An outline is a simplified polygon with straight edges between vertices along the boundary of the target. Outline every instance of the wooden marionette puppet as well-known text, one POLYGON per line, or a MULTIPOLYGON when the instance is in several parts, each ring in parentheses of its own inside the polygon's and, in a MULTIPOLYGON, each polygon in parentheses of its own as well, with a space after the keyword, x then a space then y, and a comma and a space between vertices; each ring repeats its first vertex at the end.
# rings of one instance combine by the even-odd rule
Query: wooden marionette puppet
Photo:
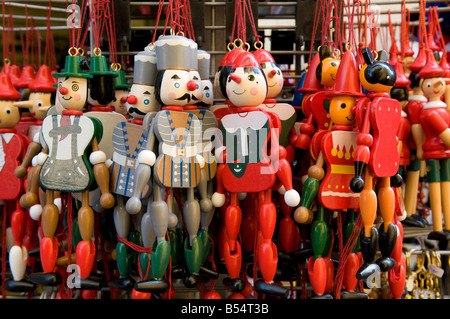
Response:
MULTIPOLYGON (((112 157, 110 188, 111 192, 115 194, 117 203, 114 209, 114 221, 116 232, 119 238, 131 241, 140 230, 144 247, 152 247, 155 237, 149 213, 142 216, 145 209, 149 210, 151 206, 150 194, 151 186, 144 183, 139 183, 138 156, 141 149, 146 149, 148 131, 153 117, 160 108, 155 96, 154 86, 156 75, 156 54, 151 51, 142 51, 134 56, 134 67, 133 82, 126 106, 133 117, 132 121, 123 120, 114 126, 112 143, 114 147, 114 152, 112 157), (129 197, 134 197, 139 201, 143 202, 142 208, 137 210, 127 210, 125 206, 126 202, 129 197)), ((124 242, 119 240, 116 246, 116 253, 120 279, 111 283, 122 289, 134 289, 134 280, 129 275, 131 264, 132 255, 124 242)), ((149 259, 148 253, 142 252, 140 259, 145 260, 149 259)))
POLYGON ((450 171, 450 113, 447 109, 447 105, 441 99, 445 91, 445 82, 443 78, 445 71, 437 64, 432 51, 427 49, 427 60, 425 65, 419 73, 421 80, 420 85, 424 95, 429 100, 424 105, 420 115, 420 124, 424 133, 424 141, 421 147, 423 151, 423 158, 426 162, 427 168, 427 177, 429 188, 429 193, 430 207, 432 212, 433 230, 428 236, 429 239, 440 240, 448 240, 450 232, 450 200, 446 194, 450 194, 450 180, 448 172, 450 171), (444 217, 444 222, 442 222, 442 214, 444 217))
MULTIPOLYGON (((26 99, 29 93, 28 87, 31 82, 35 77, 35 72, 32 66, 24 66, 21 73, 20 77, 15 84, 15 88, 20 92, 22 96, 21 100, 26 99)), ((33 115, 31 109, 30 111, 23 109, 21 113, 21 118, 19 122, 15 127, 16 131, 20 134, 27 135, 32 139, 29 133, 29 128, 34 125, 35 116, 33 115)))
MULTIPOLYGON (((320 61, 313 71, 320 84, 324 89, 317 92, 305 96, 302 103, 302 109, 307 118, 306 122, 300 127, 300 135, 292 139, 291 143, 295 143, 296 150, 307 150, 311 162, 320 161, 324 160, 320 152, 321 138, 326 132, 330 130, 330 119, 328 111, 331 98, 326 96, 327 91, 332 90, 336 76, 340 61, 331 51, 328 45, 323 45, 318 50, 318 54, 320 61)), ((295 221, 299 223, 310 223, 313 217, 311 209, 303 201, 295 211, 294 216, 295 221)), ((316 65, 313 61, 317 58, 315 56, 308 70, 316 65)), ((307 196, 302 195, 302 201, 306 200, 307 196)))
POLYGON ((395 266, 395 261, 390 258, 397 240, 398 232, 397 226, 394 222, 395 204, 395 194, 392 187, 400 187, 402 181, 398 174, 400 159, 397 134, 401 116, 401 106, 397 100, 389 98, 388 93, 395 83, 396 79, 395 69, 387 63, 387 54, 383 49, 377 53, 377 59, 374 58, 369 48, 363 48, 362 53, 366 63, 360 68, 359 75, 361 84, 369 93, 358 101, 356 108, 356 115, 359 131, 354 159, 355 163, 355 175, 350 184, 351 190, 356 193, 360 193, 360 212, 364 226, 364 230, 361 234, 360 242, 364 263, 358 271, 357 278, 364 279, 372 273, 374 267, 379 269, 383 272, 390 270, 395 266), (378 207, 383 221, 378 230, 373 226, 377 213, 378 207), (374 263, 376 252, 379 244, 382 257, 374 263), (376 195, 373 187, 375 178, 378 183, 376 195))
POLYGON ((217 143, 215 157, 221 161, 217 173, 217 189, 212 198, 213 204, 217 207, 223 206, 225 202, 225 191, 229 192, 231 197, 230 203, 226 210, 224 221, 226 229, 225 262, 230 279, 230 284, 234 290, 240 291, 243 287, 240 275, 242 256, 241 244, 238 240, 242 215, 238 200, 238 193, 258 193, 258 218, 263 240, 258 246, 253 248, 258 250, 258 264, 264 279, 264 283, 271 283, 274 277, 278 261, 278 253, 276 245, 272 241, 276 223, 276 208, 271 199, 272 189, 277 178, 285 189, 284 200, 291 207, 298 205, 300 199, 298 193, 292 186, 292 176, 290 166, 286 159, 286 151, 283 147, 278 145, 278 137, 273 130, 280 128, 279 118, 275 114, 266 112, 258 107, 266 98, 267 90, 267 85, 264 74, 252 53, 245 52, 238 55, 234 61, 227 82, 226 89, 227 97, 230 101, 230 114, 223 117, 219 125, 220 132, 216 139, 217 143), (272 143, 270 149, 267 150, 268 143, 272 143))
POLYGON ((81 207, 78 212, 78 225, 82 239, 76 247, 76 262, 80 269, 80 277, 84 279, 88 277, 96 259, 96 248, 91 238, 93 234, 94 220, 93 210, 89 205, 89 192, 94 184, 94 180, 103 193, 100 199, 100 205, 105 209, 111 208, 114 204, 114 198, 109 192, 109 181, 108 170, 105 164, 106 158, 105 153, 99 150, 98 144, 101 138, 102 128, 101 124, 98 120, 84 116, 82 111, 87 100, 88 90, 88 80, 92 75, 82 70, 81 66, 84 56, 69 54, 66 58, 64 72, 53 74, 58 80, 58 86, 60 102, 64 109, 62 115, 49 115, 43 120, 41 133, 44 144, 42 152, 37 155, 37 164, 41 166, 38 178, 41 186, 45 190, 46 202, 41 215, 41 222, 44 236, 40 244, 40 254, 45 280, 50 281, 54 279, 52 275, 58 255, 58 241, 55 234, 58 223, 58 209, 54 203, 55 192, 82 193, 82 200, 81 207))
MULTIPOLYGON (((40 133, 42 122, 46 115, 48 110, 53 104, 56 87, 49 67, 43 64, 38 70, 37 74, 28 85, 30 92, 28 100, 16 102, 12 105, 19 108, 27 108, 35 119, 35 120, 28 130, 28 136, 31 142, 29 144, 22 162, 14 171, 15 176, 20 179, 29 180, 26 184, 26 190, 28 194, 35 194, 37 203, 30 207, 26 204, 27 200, 22 200, 23 195, 22 195, 20 203, 23 209, 29 209, 29 213, 27 217, 27 233, 23 241, 27 243, 27 251, 39 247, 39 241, 37 235, 38 221, 42 211, 42 207, 41 203, 44 203, 45 198, 41 197, 39 201, 37 199, 39 183, 36 179, 34 181, 32 176, 39 173, 37 165, 32 165, 34 157, 38 155, 42 148, 40 141, 40 133)), ((43 191, 38 192, 42 195, 43 191)))
MULTIPOLYGON (((24 239, 27 223, 27 217, 25 211, 20 207, 19 202, 20 195, 23 191, 23 181, 17 178, 13 173, 23 159, 28 145, 30 141, 27 136, 16 133, 15 126, 20 120, 20 110, 12 105, 21 98, 21 94, 15 89, 9 77, 6 73, 2 72, 0 74, 0 177, 2 182, 2 186, 0 192, 0 201, 6 220, 10 222, 14 243, 9 252, 9 265, 13 279, 3 283, 6 289, 12 291, 30 291, 35 289, 35 285, 27 280, 25 278, 28 254, 27 248, 24 244, 24 239)), ((6 245, 2 248, 6 250, 6 245)))
MULTIPOLYGON (((272 55, 266 50, 262 49, 262 43, 260 43, 260 47, 253 53, 260 66, 264 73, 268 88, 266 98, 259 107, 267 112, 271 112, 277 114, 280 119, 281 127, 279 134, 279 144, 286 149, 287 153, 286 159, 291 163, 295 158, 295 150, 290 144, 291 137, 297 135, 294 126, 297 117, 296 112, 292 105, 285 103, 278 103, 275 99, 281 91, 283 87, 283 75, 281 70, 276 63, 272 55)), ((298 230, 290 216, 292 208, 285 204, 283 198, 283 189, 279 189, 280 195, 280 204, 284 218, 282 220, 280 224, 280 242, 284 250, 288 252, 295 251, 298 247, 300 237, 298 230)))
MULTIPOLYGON (((172 202, 169 197, 167 204, 163 199, 163 188, 166 194, 173 194, 175 189, 186 189, 186 198, 183 208, 184 223, 189 234, 184 243, 185 260, 192 278, 197 275, 201 265, 203 243, 201 238, 197 236, 201 212, 199 203, 194 196, 194 190, 200 182, 201 170, 205 163, 200 150, 201 144, 201 122, 195 114, 184 112, 183 107, 191 102, 192 98, 191 92, 197 90, 198 83, 192 80, 189 73, 191 61, 190 57, 193 52, 189 40, 183 36, 172 35, 160 37, 154 44, 157 61, 157 74, 155 82, 155 89, 156 97, 162 108, 152 120, 147 138, 148 142, 147 147, 138 154, 138 185, 145 185, 150 181, 153 196, 148 212, 142 217, 141 233, 144 229, 144 222, 151 224, 156 235, 156 240, 151 253, 151 269, 154 279, 150 281, 143 281, 136 283, 136 290, 152 291, 154 285, 160 285, 169 262, 171 251, 171 243, 167 242, 166 234, 168 229, 175 229, 178 223, 178 219, 169 206, 172 202), (150 174, 153 166, 153 176, 151 181, 150 174)), ((127 210, 131 213, 141 208, 141 203, 138 197, 133 195, 127 202, 127 210)))
POLYGON ((123 115, 128 119, 129 117, 127 109, 127 99, 131 86, 130 84, 127 84, 124 70, 122 70, 120 66, 116 71, 117 75, 114 79, 115 96, 113 100, 108 105, 114 111, 123 115))
MULTIPOLYGON (((355 223, 354 213, 359 209, 359 194, 352 192, 349 187, 351 180, 354 176, 354 164, 353 155, 356 148, 356 137, 358 133, 354 131, 355 117, 355 110, 357 99, 363 97, 359 80, 355 57, 352 51, 348 50, 343 54, 336 76, 336 80, 332 90, 328 91, 326 96, 330 99, 329 111, 332 128, 323 135, 321 142, 321 151, 324 161, 317 161, 308 171, 309 177, 305 183, 304 188, 308 197, 302 201, 306 209, 310 209, 314 197, 318 196, 318 208, 315 219, 311 227, 311 242, 314 255, 308 260, 308 273, 316 296, 322 298, 329 298, 334 275, 334 267, 330 255, 332 249, 331 245, 332 231, 327 223, 326 211, 337 211, 346 216, 347 224, 344 228, 351 231, 355 223)), ((355 292, 356 282, 356 272, 359 267, 359 258, 353 251, 348 257, 345 267, 346 297, 349 292, 355 297, 367 298, 367 295, 355 292)), ((358 249, 355 243, 354 251, 358 249)))
MULTIPOLYGON (((407 216, 403 221, 404 224, 419 227, 424 227, 428 224, 427 220, 420 215, 417 210, 419 183, 420 177, 425 173, 422 146, 424 139, 424 135, 423 130, 420 124, 420 115, 424 105, 428 100, 423 94, 420 84, 421 79, 418 75, 420 71, 426 64, 425 45, 422 39, 419 43, 419 51, 416 57, 409 67, 410 71, 408 78, 410 81, 410 86, 411 91, 408 96, 408 103, 404 108, 411 126, 411 132, 408 147, 410 151, 410 164, 407 168, 404 197, 405 205, 407 216)), ((422 33, 421 28, 419 28, 419 40, 422 33)))
MULTIPOLYGON (((208 109, 214 102, 213 86, 209 78, 210 66, 210 54, 203 50, 193 50, 192 59, 193 70, 198 70, 197 73, 200 79, 201 95, 203 97, 196 101, 192 99, 190 104, 182 106, 185 111, 195 114, 201 122, 202 136, 202 145, 199 153, 205 160, 205 165, 201 171, 200 181, 197 188, 200 196, 200 207, 201 211, 200 224, 200 228, 197 235, 202 239, 203 249, 202 264, 204 263, 210 251, 212 243, 210 239, 209 226, 214 216, 215 208, 212 204, 211 198, 214 191, 215 177, 217 169, 217 164, 213 152, 211 139, 215 134, 217 128, 218 122, 213 112, 208 109)), ((191 93, 195 95, 196 91, 191 93)), ((193 76, 197 76, 195 72, 193 76)))

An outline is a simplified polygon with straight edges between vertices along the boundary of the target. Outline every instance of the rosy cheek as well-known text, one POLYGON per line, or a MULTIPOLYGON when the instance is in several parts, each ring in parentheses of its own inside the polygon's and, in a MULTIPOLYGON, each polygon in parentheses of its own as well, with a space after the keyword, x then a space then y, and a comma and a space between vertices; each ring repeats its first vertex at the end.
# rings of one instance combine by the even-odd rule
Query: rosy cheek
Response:
POLYGON ((79 94, 75 94, 74 96, 74 100, 77 101, 79 101, 81 99, 81 95, 79 94))
POLYGON ((227 96, 231 95, 230 94, 229 89, 226 89, 227 96))
POLYGON ((283 79, 280 79, 278 85, 281 87, 283 84, 283 79))
POLYGON ((254 87, 250 90, 250 94, 254 96, 258 94, 258 89, 254 87))
POLYGON ((174 92, 169 92, 168 97, 168 99, 173 100, 176 98, 176 93, 174 92))

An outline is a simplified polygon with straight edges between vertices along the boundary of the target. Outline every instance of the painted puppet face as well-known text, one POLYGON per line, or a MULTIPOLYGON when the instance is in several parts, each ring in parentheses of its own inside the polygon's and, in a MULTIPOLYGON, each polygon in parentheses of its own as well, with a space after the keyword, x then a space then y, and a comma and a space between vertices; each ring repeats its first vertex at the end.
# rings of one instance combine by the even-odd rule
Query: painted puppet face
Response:
POLYGON ((349 125, 353 123, 355 119, 354 113, 352 112, 352 108, 356 105, 356 101, 354 97, 348 96, 336 96, 331 99, 330 104, 329 110, 330 118, 333 123, 337 125, 349 125))
POLYGON ((214 101, 214 94, 213 85, 210 80, 203 80, 202 79, 201 84, 203 91, 203 96, 199 103, 196 104, 199 106, 207 107, 213 105, 214 101))
POLYGON ((335 79, 340 62, 340 60, 336 58, 332 57, 328 57, 321 61, 321 65, 320 82, 323 86, 330 87, 334 86, 335 79))
POLYGON ((127 100, 127 110, 129 115, 135 118, 140 119, 144 118, 146 114, 150 112, 159 110, 159 106, 155 94, 155 87, 150 85, 133 84, 130 90, 127 100))
POLYGON ((127 114, 127 98, 129 94, 129 90, 120 89, 116 89, 115 94, 115 99, 108 105, 114 107, 115 112, 125 115, 127 114))
POLYGON ((14 102, 14 106, 16 107, 29 109, 30 112, 33 117, 38 120, 42 120, 45 118, 47 110, 51 107, 51 93, 39 92, 31 92, 27 101, 14 102))
POLYGON ((440 100, 441 96, 444 94, 446 88, 445 83, 445 81, 440 77, 434 77, 432 78, 427 78, 423 80, 421 85, 424 97, 425 96, 430 101, 435 101, 440 100))
POLYGON ((82 110, 87 100, 88 94, 88 84, 86 78, 72 77, 68 77, 64 78, 59 78, 58 81, 59 101, 63 108, 67 110, 82 110))
POLYGON ((214 81, 214 93, 222 98, 224 98, 223 94, 222 93, 220 88, 220 84, 219 80, 220 76, 221 67, 220 67, 215 74, 214 81))
POLYGON ((281 91, 283 87, 283 75, 281 69, 273 62, 264 62, 266 63, 261 63, 261 67, 265 75, 268 87, 267 98, 275 98, 281 91))
POLYGON ((0 101, 0 128, 13 128, 20 120, 20 113, 18 108, 13 106, 14 101, 9 101, 4 100, 0 101))
POLYGON ((191 100, 191 92, 188 88, 188 83, 190 80, 190 76, 188 71, 170 69, 164 70, 164 74, 161 80, 160 90, 159 94, 161 102, 165 105, 169 105, 182 106, 190 104, 191 100))
POLYGON ((226 89, 227 95, 231 103, 236 106, 258 106, 265 100, 267 93, 267 83, 264 74, 261 69, 253 67, 238 67, 230 73, 227 80, 226 89))
MULTIPOLYGON (((191 94, 191 101, 187 104, 195 104, 202 100, 203 94, 201 79, 199 72, 195 70, 191 70, 190 72, 189 70, 190 81, 196 84, 196 85, 195 89, 190 92, 191 94)), ((192 83, 192 88, 194 88, 193 84, 192 83)))

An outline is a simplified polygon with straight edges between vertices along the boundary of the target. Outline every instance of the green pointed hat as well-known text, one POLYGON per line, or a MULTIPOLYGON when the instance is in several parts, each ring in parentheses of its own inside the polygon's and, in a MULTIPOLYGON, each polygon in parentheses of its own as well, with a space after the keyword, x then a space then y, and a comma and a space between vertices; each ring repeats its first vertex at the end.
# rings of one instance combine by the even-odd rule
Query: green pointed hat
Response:
POLYGON ((88 78, 92 78, 92 74, 89 73, 82 69, 82 63, 84 63, 86 59, 86 57, 79 55, 67 55, 65 61, 65 65, 63 70, 59 73, 55 73, 52 75, 54 78, 65 77, 73 77, 88 78))
POLYGON ((117 70, 114 72, 118 75, 114 78, 114 83, 115 89, 122 90, 127 90, 132 87, 131 86, 130 84, 127 84, 125 76, 125 72, 122 70, 117 70))
POLYGON ((109 70, 105 56, 104 56, 100 54, 99 55, 95 55, 91 56, 90 61, 90 72, 93 76, 98 75, 111 75, 115 77, 117 76, 117 73, 111 70, 109 70))

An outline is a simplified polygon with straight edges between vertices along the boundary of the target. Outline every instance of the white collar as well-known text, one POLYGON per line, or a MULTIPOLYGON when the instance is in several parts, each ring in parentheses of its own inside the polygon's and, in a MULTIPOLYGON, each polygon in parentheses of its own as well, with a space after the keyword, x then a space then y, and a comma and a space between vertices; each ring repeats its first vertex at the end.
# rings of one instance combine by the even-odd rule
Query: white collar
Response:
POLYGON ((406 112, 402 110, 401 112, 401 116, 404 118, 407 118, 408 116, 406 112))
POLYGON ((420 101, 427 102, 427 98, 425 96, 421 95, 410 95, 408 98, 409 101, 420 101))
POLYGON ((5 133, 1 134, 2 137, 8 145, 9 141, 10 142, 14 135, 14 133, 5 133))
POLYGON ((447 108, 447 104, 442 101, 431 101, 433 102, 429 102, 424 105, 424 109, 434 108, 438 108, 442 107, 447 108))

